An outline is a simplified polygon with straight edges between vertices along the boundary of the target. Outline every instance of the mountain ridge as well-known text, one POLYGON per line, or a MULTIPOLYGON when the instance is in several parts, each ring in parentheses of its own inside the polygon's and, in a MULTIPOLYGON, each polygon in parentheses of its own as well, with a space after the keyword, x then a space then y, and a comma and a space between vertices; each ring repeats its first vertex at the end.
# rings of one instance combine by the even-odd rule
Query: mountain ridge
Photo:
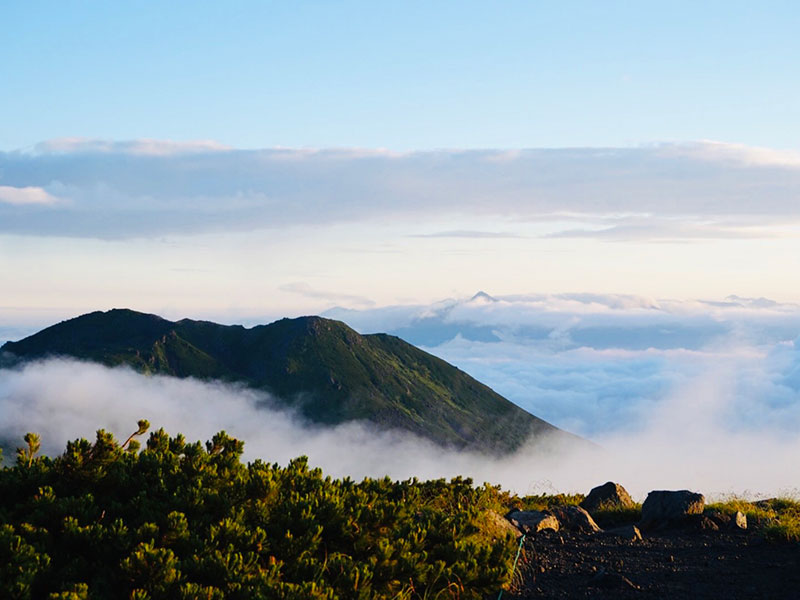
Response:
POLYGON ((530 437, 539 437, 550 434, 560 438, 581 440, 530 414, 454 366, 388 333, 361 335, 342 322, 315 316, 288 318, 250 328, 189 319, 170 321, 156 315, 114 308, 107 312, 96 311, 59 323, 21 340, 4 344, 0 350, 20 361, 56 356, 67 356, 112 366, 125 365, 145 373, 239 382, 271 394, 279 405, 294 408, 307 419, 325 426, 364 419, 383 429, 405 429, 439 444, 497 454, 512 452, 530 437))

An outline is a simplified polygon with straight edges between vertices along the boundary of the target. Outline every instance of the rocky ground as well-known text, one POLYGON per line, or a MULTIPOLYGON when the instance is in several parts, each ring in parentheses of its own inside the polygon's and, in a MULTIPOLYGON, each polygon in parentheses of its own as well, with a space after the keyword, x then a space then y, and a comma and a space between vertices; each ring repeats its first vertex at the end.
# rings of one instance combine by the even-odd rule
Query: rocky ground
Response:
POLYGON ((602 599, 651 598, 800 600, 800 544, 767 542, 757 528, 748 528, 745 515, 725 515, 716 510, 705 509, 703 496, 689 491, 652 491, 642 506, 639 529, 631 523, 601 530, 590 514, 603 502, 625 507, 633 505, 622 486, 610 482, 594 490, 582 503, 589 511, 576 507, 557 507, 543 511, 513 511, 505 517, 514 532, 526 532, 523 549, 512 586, 502 597, 507 600, 520 600, 528 598, 595 598, 602 599))
POLYGON ((631 542, 603 535, 545 531, 541 531, 526 538, 513 589, 502 596, 507 600, 520 600, 528 598, 582 598, 613 599, 636 598, 745 599, 800 600, 800 545, 767 543, 759 536, 751 532, 700 532, 688 529, 643 535, 643 540, 631 542))

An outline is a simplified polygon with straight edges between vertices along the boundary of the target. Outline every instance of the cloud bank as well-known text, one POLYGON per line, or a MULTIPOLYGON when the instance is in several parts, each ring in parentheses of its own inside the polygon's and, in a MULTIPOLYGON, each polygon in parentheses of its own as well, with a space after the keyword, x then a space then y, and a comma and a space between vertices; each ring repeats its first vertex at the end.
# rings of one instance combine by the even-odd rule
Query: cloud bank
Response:
POLYGON ((312 428, 289 413, 269 409, 269 399, 253 391, 219 384, 139 375, 129 370, 63 360, 50 360, 15 369, 0 369, 0 439, 19 443, 26 430, 41 433, 45 453, 60 454, 67 440, 82 437, 92 439, 95 428, 106 428, 122 439, 134 429, 136 420, 143 417, 173 434, 182 432, 191 440, 206 440, 222 428, 245 441, 246 457, 284 464, 294 456, 308 455, 311 463, 333 476, 447 477, 461 475, 497 484, 524 494, 560 491, 585 492, 609 479, 622 482, 639 500, 652 488, 692 488, 713 497, 733 493, 763 496, 794 492, 792 474, 800 456, 800 444, 795 435, 775 435, 774 429, 731 429, 720 417, 726 402, 725 379, 713 374, 699 378, 653 407, 646 427, 599 439, 604 448, 576 453, 559 448, 525 447, 514 455, 499 459, 438 448, 401 432, 376 432, 365 424, 353 423, 330 429, 312 428))
MULTIPOLYGON (((104 238, 119 238, 214 231, 235 231, 303 225, 391 219, 415 221, 464 215, 526 223, 558 223, 549 234, 614 239, 675 239, 768 237, 775 234, 764 229, 800 222, 800 159, 793 153, 710 142, 667 144, 633 148, 601 148, 449 151, 398 153, 365 150, 231 149, 209 142, 182 143, 152 140, 121 142, 69 139, 46 142, 29 151, 0 152, 0 183, 8 190, 30 190, 67 200, 35 213, 20 209, 19 203, 0 202, 0 232, 104 238)), ((435 229, 430 236, 483 237, 517 235, 513 232, 435 229)))

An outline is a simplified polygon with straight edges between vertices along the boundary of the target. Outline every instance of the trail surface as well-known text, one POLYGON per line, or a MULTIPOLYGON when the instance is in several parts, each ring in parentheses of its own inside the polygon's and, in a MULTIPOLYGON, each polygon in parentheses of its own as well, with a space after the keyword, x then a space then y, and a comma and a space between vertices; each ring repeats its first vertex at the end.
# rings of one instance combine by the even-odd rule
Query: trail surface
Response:
POLYGON ((529 598, 560 598, 635 599, 655 598, 800 600, 800 545, 796 543, 775 544, 766 542, 755 532, 728 533, 679 530, 645 536, 642 541, 630 542, 604 536, 562 532, 542 532, 526 539, 513 589, 502 596, 506 600, 521 600, 529 598))

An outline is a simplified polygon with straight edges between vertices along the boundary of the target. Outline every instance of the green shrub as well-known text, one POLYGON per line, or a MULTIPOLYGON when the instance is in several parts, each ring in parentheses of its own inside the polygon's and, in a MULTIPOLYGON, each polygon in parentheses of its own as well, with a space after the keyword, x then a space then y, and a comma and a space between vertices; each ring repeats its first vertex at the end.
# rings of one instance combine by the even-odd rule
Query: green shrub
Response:
MULTIPOLYGON (((492 529, 488 511, 502 512, 510 497, 493 486, 475 486, 470 479, 416 481, 330 479, 300 456, 285 467, 257 461, 244 465, 240 460, 244 444, 221 431, 205 445, 154 431, 138 453, 132 436, 122 445, 101 429, 93 443, 81 439, 68 443, 64 454, 53 459, 36 455, 38 439, 30 435, 16 465, 0 470, 0 597, 69 599, 134 598, 155 600, 167 598, 268 598, 298 600, 429 598, 480 599, 508 582, 514 551, 513 535, 500 536, 492 529)), ((135 435, 143 435, 147 424, 141 421, 135 435)))

